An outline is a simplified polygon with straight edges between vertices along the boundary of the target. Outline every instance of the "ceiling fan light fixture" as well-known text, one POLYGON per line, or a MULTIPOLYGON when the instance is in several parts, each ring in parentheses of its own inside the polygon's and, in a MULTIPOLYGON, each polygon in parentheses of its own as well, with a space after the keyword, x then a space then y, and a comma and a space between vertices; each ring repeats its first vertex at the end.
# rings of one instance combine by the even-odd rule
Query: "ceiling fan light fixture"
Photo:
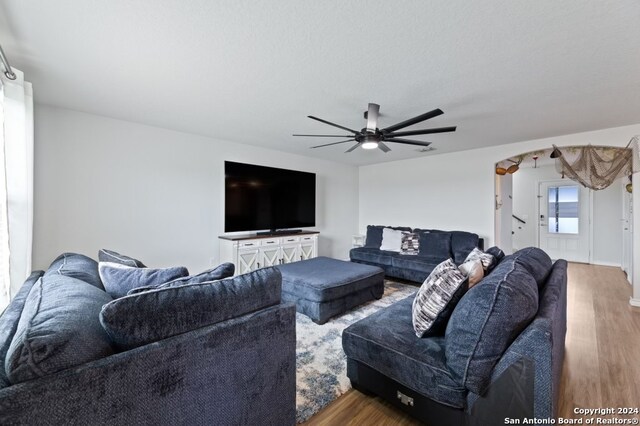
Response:
POLYGON ((366 141, 362 143, 362 148, 365 149, 369 150, 378 148, 378 142, 376 141, 366 141))

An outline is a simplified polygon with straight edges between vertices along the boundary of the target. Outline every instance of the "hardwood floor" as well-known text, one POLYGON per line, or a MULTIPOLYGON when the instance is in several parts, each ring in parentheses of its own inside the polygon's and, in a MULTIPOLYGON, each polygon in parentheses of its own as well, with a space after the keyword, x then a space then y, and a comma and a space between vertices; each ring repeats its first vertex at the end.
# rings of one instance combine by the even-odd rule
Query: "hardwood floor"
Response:
MULTIPOLYGON (((568 295, 566 349, 560 393, 559 416, 566 418, 580 417, 573 414, 574 408, 629 407, 640 407, 640 309, 629 306, 631 287, 619 268, 571 263, 568 272, 568 295)), ((418 425, 419 423, 379 398, 368 397, 352 389, 309 420, 305 425, 418 425)))

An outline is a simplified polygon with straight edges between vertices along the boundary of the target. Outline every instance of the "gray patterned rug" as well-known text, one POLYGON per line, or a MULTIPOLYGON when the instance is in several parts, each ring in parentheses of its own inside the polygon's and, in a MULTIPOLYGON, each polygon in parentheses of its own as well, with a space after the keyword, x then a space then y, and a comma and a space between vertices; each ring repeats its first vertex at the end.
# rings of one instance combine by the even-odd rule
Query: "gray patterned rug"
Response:
POLYGON ((297 354, 297 396, 296 403, 298 424, 305 421, 351 388, 350 382, 346 375, 346 357, 342 348, 341 336, 344 329, 351 324, 416 292, 418 287, 386 280, 383 298, 362 305, 353 310, 334 318, 322 325, 315 324, 307 317, 299 313, 296 314, 297 354))

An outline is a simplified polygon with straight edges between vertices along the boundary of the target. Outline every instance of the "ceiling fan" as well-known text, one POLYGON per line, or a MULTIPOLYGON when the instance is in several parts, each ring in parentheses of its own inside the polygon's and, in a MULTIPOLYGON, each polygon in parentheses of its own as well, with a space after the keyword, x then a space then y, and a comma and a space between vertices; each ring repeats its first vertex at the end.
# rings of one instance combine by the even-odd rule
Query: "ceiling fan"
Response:
POLYGON ((316 117, 310 115, 309 118, 349 132, 351 134, 345 135, 321 135, 293 134, 293 136, 342 138, 345 137, 350 139, 311 147, 312 149, 317 148, 340 144, 356 140, 356 144, 347 150, 346 153, 351 152, 360 146, 364 149, 374 149, 378 148, 386 153, 392 150, 384 143, 387 142, 421 146, 428 147, 432 142, 417 141, 403 138, 407 136, 452 132, 456 130, 456 126, 445 127, 417 130, 403 131, 399 130, 430 119, 443 114, 443 111, 439 108, 382 129, 378 128, 379 109, 380 105, 373 103, 368 103, 368 110, 364 112, 364 117, 367 121, 367 126, 359 131, 354 130, 316 117))

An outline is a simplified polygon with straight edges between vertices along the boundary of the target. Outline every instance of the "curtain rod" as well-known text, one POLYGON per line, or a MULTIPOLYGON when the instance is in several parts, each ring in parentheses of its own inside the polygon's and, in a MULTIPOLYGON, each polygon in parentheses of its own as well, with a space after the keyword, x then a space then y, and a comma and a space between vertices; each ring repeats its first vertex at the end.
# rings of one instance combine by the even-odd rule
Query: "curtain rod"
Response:
POLYGON ((7 78, 11 80, 15 80, 16 79, 16 75, 13 71, 7 59, 1 46, 0 47, 0 60, 5 68, 5 72, 4 73, 7 78))

